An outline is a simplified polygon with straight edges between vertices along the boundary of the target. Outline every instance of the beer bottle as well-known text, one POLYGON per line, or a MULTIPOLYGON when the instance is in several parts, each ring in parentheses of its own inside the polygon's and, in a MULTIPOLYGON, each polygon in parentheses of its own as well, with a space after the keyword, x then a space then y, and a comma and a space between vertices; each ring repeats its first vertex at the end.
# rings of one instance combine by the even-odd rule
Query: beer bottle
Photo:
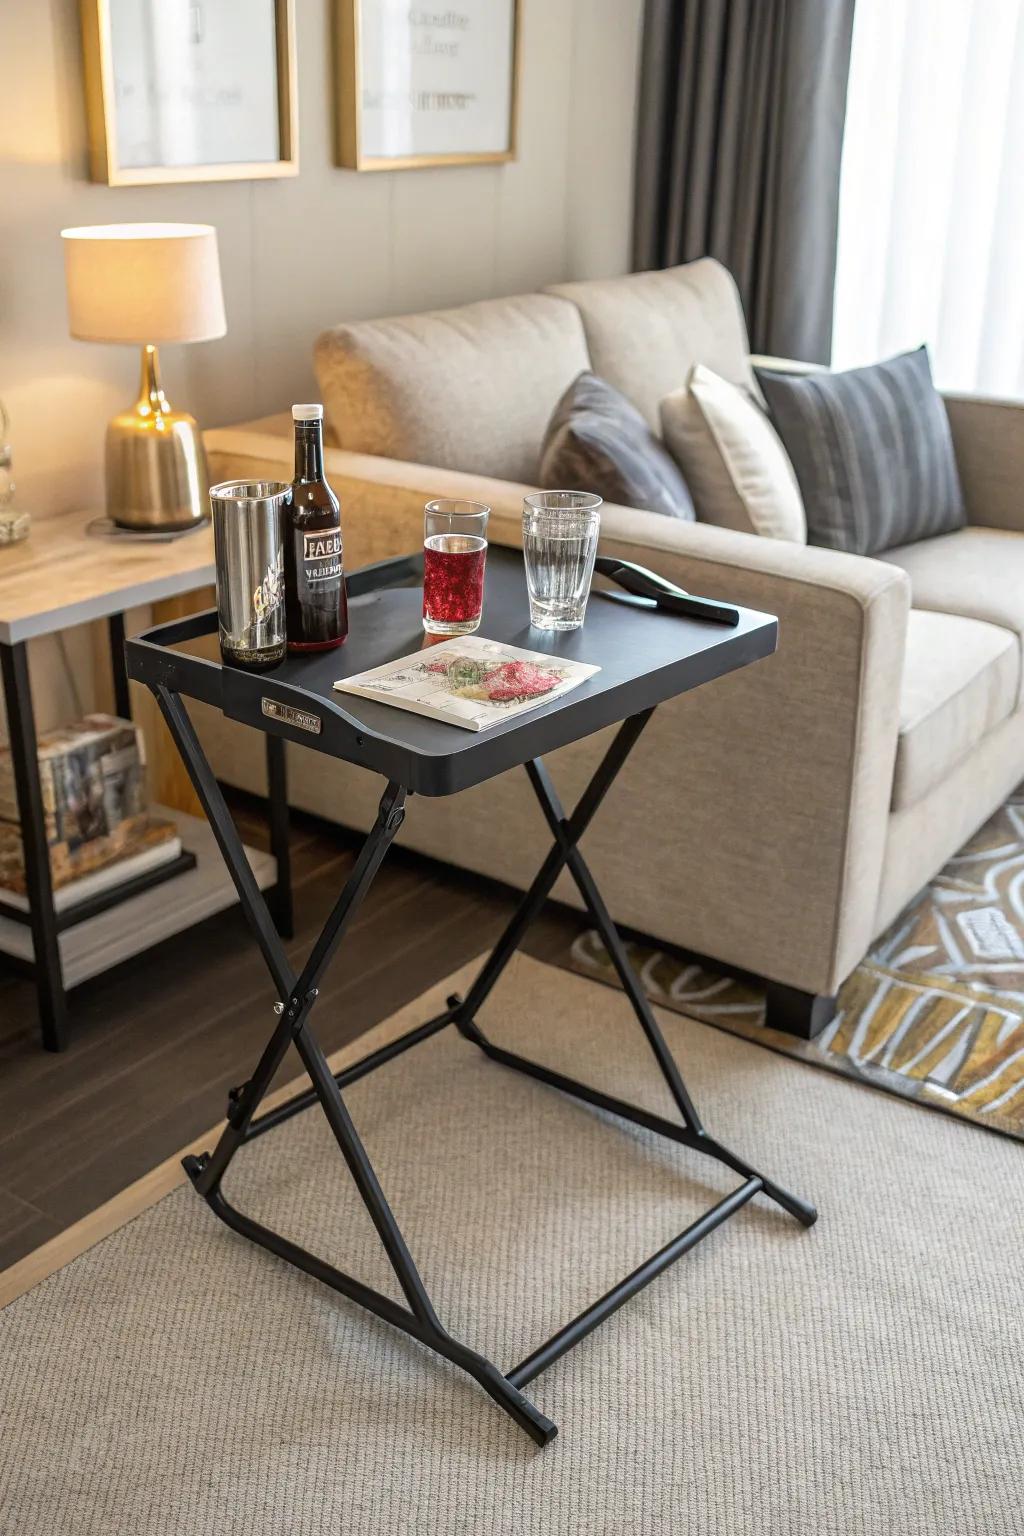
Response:
POLYGON ((286 510, 285 549, 285 590, 288 651, 299 653, 322 651, 339 646, 348 636, 347 600, 344 576, 339 502, 324 476, 322 420, 324 408, 319 404, 297 404, 292 407, 295 438, 295 477, 292 483, 290 503, 286 510))

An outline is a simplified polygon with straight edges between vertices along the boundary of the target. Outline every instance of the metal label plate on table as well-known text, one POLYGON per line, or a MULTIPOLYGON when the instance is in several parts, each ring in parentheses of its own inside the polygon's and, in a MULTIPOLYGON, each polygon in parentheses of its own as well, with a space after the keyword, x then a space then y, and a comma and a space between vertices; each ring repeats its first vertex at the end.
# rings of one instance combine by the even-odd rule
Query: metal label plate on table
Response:
POLYGON ((305 732, 317 735, 321 733, 322 721, 320 716, 294 707, 264 696, 261 700, 261 711, 264 716, 294 727, 305 732))

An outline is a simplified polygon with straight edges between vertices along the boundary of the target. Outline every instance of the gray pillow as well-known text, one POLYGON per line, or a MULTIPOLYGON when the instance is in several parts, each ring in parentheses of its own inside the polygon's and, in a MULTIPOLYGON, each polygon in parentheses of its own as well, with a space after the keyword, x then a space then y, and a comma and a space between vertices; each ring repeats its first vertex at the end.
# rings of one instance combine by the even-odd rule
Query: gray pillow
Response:
POLYGON ((808 543, 868 555, 959 529, 967 519, 944 402, 934 387, 925 346, 882 363, 841 373, 799 376, 756 370, 773 422, 794 467, 805 507, 808 543))
POLYGON ((693 521, 695 512, 687 485, 675 461, 652 431, 637 408, 619 391, 590 372, 582 372, 563 394, 552 415, 542 445, 539 475, 540 488, 591 491, 610 502, 693 521))

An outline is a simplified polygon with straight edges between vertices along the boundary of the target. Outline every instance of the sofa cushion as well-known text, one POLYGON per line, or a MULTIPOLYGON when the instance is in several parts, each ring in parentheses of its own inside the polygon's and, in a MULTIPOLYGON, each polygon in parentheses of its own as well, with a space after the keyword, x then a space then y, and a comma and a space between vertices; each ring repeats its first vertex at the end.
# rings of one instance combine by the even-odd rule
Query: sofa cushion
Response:
POLYGON ((995 727, 1008 718, 1017 707, 1021 675, 1021 650, 1018 637, 1011 630, 980 620, 914 608, 910 613, 900 703, 900 721, 892 800, 892 810, 901 810, 920 801, 995 727))
POLYGON ((910 577, 913 606, 981 620, 1007 628, 1024 637, 1024 533, 970 525, 956 532, 890 550, 878 558, 901 567, 910 577))
POLYGON ((659 401, 684 383, 694 363, 703 363, 723 377, 761 399, 749 360, 749 344, 738 292, 730 273, 712 258, 705 258, 675 268, 608 279, 554 285, 545 291, 572 301, 581 315, 593 371, 622 391, 641 411, 653 431, 659 431, 659 401))
POLYGON ((540 487, 594 492, 608 502, 688 520, 695 518, 694 506, 685 479, 672 456, 653 433, 640 413, 619 391, 590 372, 584 372, 571 384, 556 407, 545 435, 539 470, 540 487))
POLYGON ((699 519, 714 526, 806 544, 806 524, 800 492, 787 453, 764 412, 744 392, 701 364, 691 369, 687 386, 667 396, 659 405, 664 442, 682 470, 692 490, 699 519))
POLYGON ((758 369, 757 374, 775 426, 791 458, 805 503, 808 542, 864 556, 957 529, 966 519, 948 417, 932 380, 926 347, 881 363, 840 373, 800 377, 758 369))
POLYGON ((535 484, 542 438, 553 409, 570 382, 590 365, 579 311, 560 298, 537 294, 475 303, 453 309, 380 320, 341 324, 317 338, 314 363, 333 441, 344 449, 535 484))

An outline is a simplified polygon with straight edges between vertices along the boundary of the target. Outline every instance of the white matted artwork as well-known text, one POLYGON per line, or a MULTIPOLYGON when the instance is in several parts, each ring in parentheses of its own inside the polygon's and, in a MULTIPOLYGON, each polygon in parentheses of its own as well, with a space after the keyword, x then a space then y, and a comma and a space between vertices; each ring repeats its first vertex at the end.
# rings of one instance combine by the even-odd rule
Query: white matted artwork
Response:
POLYGON ((82 0, 83 35, 93 179, 114 185, 288 175, 297 171, 297 135, 295 117, 294 0, 82 0))
POLYGON ((337 150, 340 165, 361 170, 403 169, 437 165, 503 161, 514 158, 519 0, 335 0, 337 47, 337 150))

